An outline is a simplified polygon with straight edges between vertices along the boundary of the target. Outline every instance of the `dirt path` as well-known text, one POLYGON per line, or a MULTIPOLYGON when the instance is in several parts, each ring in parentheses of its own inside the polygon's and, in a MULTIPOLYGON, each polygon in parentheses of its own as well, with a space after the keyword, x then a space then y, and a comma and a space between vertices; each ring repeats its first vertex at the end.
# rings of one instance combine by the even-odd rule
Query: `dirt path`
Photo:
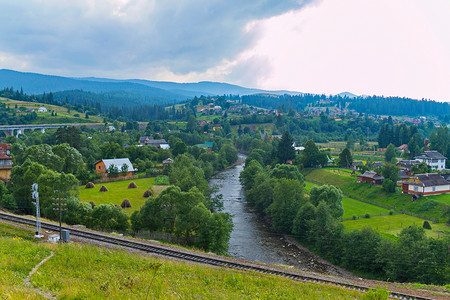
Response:
POLYGON ((57 299, 51 293, 45 292, 37 288, 34 288, 31 283, 31 278, 34 273, 36 273, 40 266, 49 260, 54 254, 53 250, 49 256, 45 258, 40 262, 32 269, 28 275, 24 280, 24 284, 31 289, 42 296, 47 299, 57 299))

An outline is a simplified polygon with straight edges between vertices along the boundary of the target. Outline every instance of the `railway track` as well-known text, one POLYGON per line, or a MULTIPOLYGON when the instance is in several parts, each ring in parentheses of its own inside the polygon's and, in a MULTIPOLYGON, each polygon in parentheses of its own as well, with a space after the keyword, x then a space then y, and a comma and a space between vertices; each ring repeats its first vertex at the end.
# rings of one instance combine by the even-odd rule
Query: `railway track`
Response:
MULTIPOLYGON (((168 247, 152 245, 124 238, 114 237, 107 235, 73 228, 63 227, 63 229, 68 229, 72 235, 84 238, 103 242, 128 248, 140 250, 146 252, 188 261, 241 270, 246 270, 288 278, 299 281, 311 283, 329 284, 342 287, 353 290, 364 292, 371 288, 359 285, 340 281, 333 279, 317 276, 299 274, 282 270, 278 270, 273 268, 246 263, 237 262, 223 258, 218 258, 185 252, 168 248, 168 247)), ((34 226, 35 222, 34 220, 0 211, 0 218, 9 221, 34 226)), ((418 296, 400 293, 391 291, 390 297, 394 299, 417 300, 429 300, 432 298, 426 298, 418 296)), ((41 227, 50 230, 59 231, 59 226, 55 224, 47 222, 41 222, 41 227)))

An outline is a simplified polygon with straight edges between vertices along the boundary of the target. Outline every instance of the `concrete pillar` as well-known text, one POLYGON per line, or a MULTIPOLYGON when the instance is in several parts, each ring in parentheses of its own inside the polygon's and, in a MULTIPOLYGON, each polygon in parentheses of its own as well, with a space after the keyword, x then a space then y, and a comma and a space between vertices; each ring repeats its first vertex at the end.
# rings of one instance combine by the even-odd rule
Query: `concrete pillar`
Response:
POLYGON ((22 135, 22 130, 21 129, 17 129, 16 137, 18 137, 21 133, 22 135))
POLYGON ((45 133, 45 128, 41 128, 41 132, 44 133, 45 133))
POLYGON ((13 129, 10 129, 6 130, 2 130, 5 134, 6 137, 11 136, 14 134, 14 130, 13 129))

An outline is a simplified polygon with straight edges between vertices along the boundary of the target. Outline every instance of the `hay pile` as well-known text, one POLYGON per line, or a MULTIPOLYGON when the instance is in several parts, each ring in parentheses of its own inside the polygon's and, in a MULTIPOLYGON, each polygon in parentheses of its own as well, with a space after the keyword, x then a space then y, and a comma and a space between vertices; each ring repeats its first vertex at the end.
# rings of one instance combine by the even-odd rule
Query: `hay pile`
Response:
POLYGON ((107 187, 103 185, 100 189, 99 191, 102 192, 106 192, 109 190, 106 188, 107 187))
POLYGON ((150 190, 146 190, 143 195, 144 198, 149 198, 147 197, 153 196, 153 192, 150 190))
POLYGON ((92 207, 92 209, 96 207, 96 204, 92 201, 89 202, 89 203, 92 207))
POLYGON ((121 207, 124 208, 131 208, 131 204, 129 200, 128 199, 124 199, 122 203, 121 202, 121 207))
POLYGON ((95 188, 95 187, 94 183, 90 182, 88 182, 85 187, 87 189, 95 188))
POLYGON ((136 186, 135 181, 134 183, 133 181, 129 183, 128 188, 128 189, 132 189, 137 188, 137 184, 136 186))

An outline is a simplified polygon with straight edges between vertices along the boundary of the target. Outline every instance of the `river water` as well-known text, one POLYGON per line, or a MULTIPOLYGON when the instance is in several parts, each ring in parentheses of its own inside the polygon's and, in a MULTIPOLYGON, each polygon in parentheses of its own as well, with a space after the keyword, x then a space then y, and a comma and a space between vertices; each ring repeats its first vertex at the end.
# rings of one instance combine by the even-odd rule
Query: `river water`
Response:
MULTIPOLYGON (((239 181, 239 175, 243 168, 243 163, 234 167, 223 171, 215 175, 209 182, 210 186, 219 186, 219 193, 223 195, 224 212, 230 213, 233 217, 234 228, 229 241, 229 249, 228 254, 233 257, 270 264, 280 264, 294 267, 301 270, 329 274, 345 276, 352 276, 348 272, 325 261, 298 244, 291 238, 272 232, 269 226, 263 221, 262 216, 255 211, 250 205, 246 203, 244 190, 239 181)), ((243 162, 247 156, 239 154, 239 160, 243 162)))

